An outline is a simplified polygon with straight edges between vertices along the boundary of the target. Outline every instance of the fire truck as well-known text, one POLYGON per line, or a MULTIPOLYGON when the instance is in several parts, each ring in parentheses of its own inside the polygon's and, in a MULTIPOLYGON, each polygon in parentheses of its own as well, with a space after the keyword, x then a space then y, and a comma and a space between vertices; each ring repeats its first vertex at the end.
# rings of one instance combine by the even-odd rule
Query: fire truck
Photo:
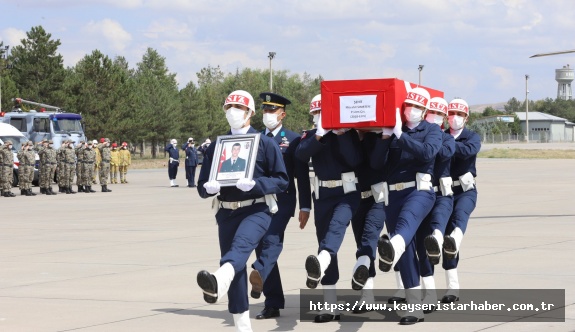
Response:
POLYGON ((36 143, 45 139, 52 140, 55 148, 59 148, 64 140, 71 139, 77 144, 81 141, 86 141, 86 137, 84 131, 82 123, 82 116, 79 114, 66 112, 59 107, 22 99, 23 98, 14 98, 14 107, 11 112, 0 113, 0 122, 9 124, 15 127, 30 140, 36 143), (34 105, 37 109, 31 110, 27 112, 22 111, 22 104, 34 105))

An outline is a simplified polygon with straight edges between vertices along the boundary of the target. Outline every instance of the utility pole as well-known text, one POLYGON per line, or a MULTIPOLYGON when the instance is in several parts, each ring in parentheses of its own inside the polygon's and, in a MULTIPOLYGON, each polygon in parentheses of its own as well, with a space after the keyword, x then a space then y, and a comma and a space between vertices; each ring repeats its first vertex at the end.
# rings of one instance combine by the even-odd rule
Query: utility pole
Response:
POLYGON ((421 85, 421 73, 424 67, 424 65, 419 65, 418 69, 419 71, 419 81, 418 85, 421 85))
POLYGON ((527 132, 526 138, 526 142, 529 143, 529 130, 528 111, 529 111, 528 96, 529 91, 528 88, 528 83, 529 75, 525 75, 525 82, 526 86, 525 88, 525 92, 526 98, 525 96, 526 112, 526 134, 527 132))
POLYGON ((272 67, 272 58, 273 60, 277 52, 269 52, 268 57, 270 61, 270 78, 269 82, 270 88, 269 86, 270 92, 273 92, 273 84, 272 67))

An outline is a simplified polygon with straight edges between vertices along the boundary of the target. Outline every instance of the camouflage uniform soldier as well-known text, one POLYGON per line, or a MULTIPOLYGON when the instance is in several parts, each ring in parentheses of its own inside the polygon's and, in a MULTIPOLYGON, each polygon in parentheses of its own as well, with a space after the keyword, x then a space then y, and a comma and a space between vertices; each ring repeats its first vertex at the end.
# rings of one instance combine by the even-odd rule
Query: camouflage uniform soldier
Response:
POLYGON ((53 192, 51 185, 54 178, 55 173, 57 165, 57 151, 53 147, 53 140, 44 140, 42 147, 39 148, 40 166, 40 193, 48 195, 57 195, 57 193, 53 192))
POLYGON ((100 164, 100 173, 99 177, 100 181, 100 184, 102 188, 102 192, 112 192, 107 187, 108 176, 110 172, 111 151, 109 146, 110 144, 109 139, 106 138, 103 143, 99 144, 98 147, 99 148, 102 160, 100 164))
POLYGON ((101 161, 101 156, 100 151, 97 146, 98 144, 97 140, 93 140, 92 142, 93 144, 93 148, 96 154, 95 164, 92 181, 93 184, 97 184, 96 179, 97 176, 99 176, 100 165, 101 161))
POLYGON ((112 145, 110 163, 110 181, 112 184, 116 184, 119 182, 117 181, 118 175, 120 158, 120 154, 117 148, 117 143, 113 143, 112 145))
POLYGON ((63 161, 64 165, 63 180, 62 186, 64 187, 66 194, 74 194, 77 192, 73 191, 72 184, 74 180, 75 171, 76 167, 75 159, 76 159, 75 153, 73 145, 73 141, 69 140, 68 144, 63 153, 64 157, 63 161))
POLYGON ((57 179, 60 194, 65 192, 63 181, 65 169, 64 158, 65 160, 65 151, 70 140, 64 140, 59 148, 58 147, 57 154, 57 168, 58 172, 57 179))
POLYGON ((84 163, 84 159, 85 141, 80 141, 78 146, 75 148, 76 162, 77 162, 76 167, 76 183, 78 187, 78 192, 84 192, 84 185, 87 185, 81 181, 83 181, 84 163))
POLYGON ((34 180, 34 171, 36 163, 36 159, 37 153, 34 148, 34 142, 29 140, 28 145, 28 149, 27 154, 28 152, 28 158, 30 162, 30 169, 28 182, 29 184, 29 191, 32 196, 35 196, 36 194, 32 192, 32 184, 34 180))
POLYGON ((97 191, 91 189, 91 182, 93 178, 94 169, 94 165, 96 158, 96 153, 93 147, 93 143, 89 141, 86 149, 84 149, 83 157, 84 163, 84 168, 82 182, 84 186, 84 192, 89 193, 93 193, 97 191))
POLYGON ((29 141, 23 145, 20 151, 18 152, 17 157, 19 161, 19 187, 21 191, 21 195, 31 196, 35 196, 37 194, 32 193, 31 186, 33 179, 34 172, 35 154, 32 149, 33 145, 33 141, 29 141))
POLYGON ((15 197, 15 194, 11 192, 12 183, 13 175, 13 169, 14 159, 12 150, 12 141, 7 140, 4 144, 0 150, 0 177, 1 181, 0 186, 2 190, 2 196, 7 197, 15 197))
POLYGON ((121 183, 128 183, 127 178, 127 174, 128 166, 131 165, 131 154, 129 150, 126 142, 123 142, 120 151, 120 163, 119 170, 121 183))

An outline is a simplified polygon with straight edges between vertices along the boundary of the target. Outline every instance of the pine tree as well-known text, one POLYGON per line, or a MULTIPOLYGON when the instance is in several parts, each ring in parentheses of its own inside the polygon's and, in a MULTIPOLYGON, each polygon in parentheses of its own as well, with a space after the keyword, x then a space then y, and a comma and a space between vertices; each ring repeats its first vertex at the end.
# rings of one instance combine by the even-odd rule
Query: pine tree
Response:
POLYGON ((30 31, 26 33, 27 38, 20 40, 22 44, 14 47, 9 58, 13 64, 13 68, 10 75, 20 91, 20 98, 53 105, 61 105, 63 101, 61 92, 59 93, 62 88, 66 73, 63 64, 63 56, 57 53, 58 48, 61 44, 59 39, 55 40, 51 40, 51 35, 44 30, 42 26, 32 27, 30 31))

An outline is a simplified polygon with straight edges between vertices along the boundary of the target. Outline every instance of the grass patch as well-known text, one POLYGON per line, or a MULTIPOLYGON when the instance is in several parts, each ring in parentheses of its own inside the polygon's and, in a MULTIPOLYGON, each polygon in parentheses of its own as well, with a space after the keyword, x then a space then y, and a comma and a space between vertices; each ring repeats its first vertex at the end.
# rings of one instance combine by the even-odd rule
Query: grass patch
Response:
POLYGON ((531 149, 533 150, 525 149, 499 149, 495 148, 487 151, 480 152, 478 155, 479 158, 497 158, 520 159, 575 159, 575 150, 549 150, 531 149))

